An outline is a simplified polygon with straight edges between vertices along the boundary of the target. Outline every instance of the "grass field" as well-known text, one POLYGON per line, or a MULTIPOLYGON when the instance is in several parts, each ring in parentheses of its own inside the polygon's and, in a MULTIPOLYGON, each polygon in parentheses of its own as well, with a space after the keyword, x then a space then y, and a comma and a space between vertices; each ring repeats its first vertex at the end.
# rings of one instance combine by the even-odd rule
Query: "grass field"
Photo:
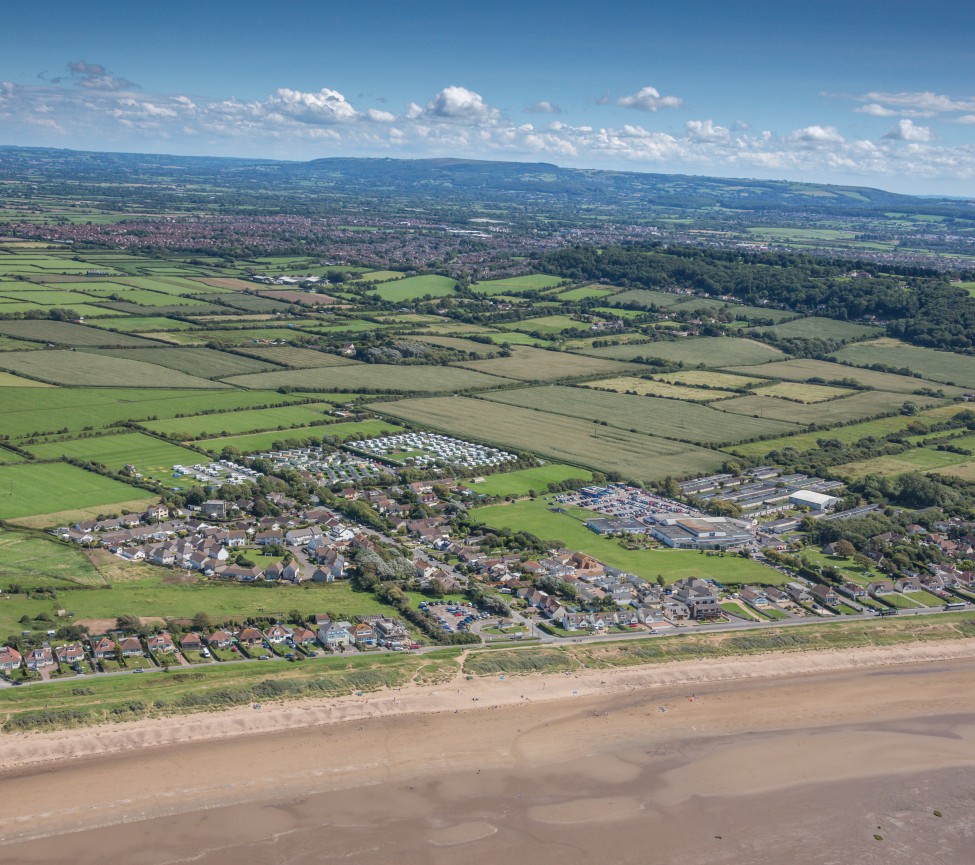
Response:
POLYGON ((655 376, 660 380, 674 384, 724 389, 750 389, 754 385, 763 383, 765 379, 749 376, 733 374, 711 370, 690 370, 681 372, 662 374, 655 376))
POLYGON ((456 290, 457 281, 449 277, 432 274, 402 278, 384 283, 376 287, 375 292, 382 300, 397 302, 415 300, 426 296, 441 297, 453 294, 456 290))
POLYGON ((318 421, 326 420, 330 411, 334 410, 334 405, 327 403, 320 403, 313 405, 298 405, 212 414, 145 422, 142 426, 165 435, 188 440, 200 438, 237 435, 256 431, 271 430, 286 430, 290 427, 303 427, 318 421))
POLYGON ((847 346, 834 354, 838 360, 859 365, 879 363, 896 368, 908 368, 931 380, 968 388, 975 387, 975 357, 961 355, 950 352, 912 346, 895 339, 884 338, 847 346))
POLYGON ((511 331, 506 332, 491 332, 479 334, 488 338, 496 345, 507 345, 516 346, 521 345, 545 348, 555 345, 553 341, 538 337, 534 337, 529 334, 511 331))
POLYGON ((185 486, 172 478, 172 467, 176 464, 194 464, 202 460, 198 453, 172 444, 142 433, 125 433, 34 445, 27 448, 40 460, 54 460, 67 457, 100 463, 114 470, 120 470, 127 464, 133 465, 141 474, 171 486, 185 486))
POLYGON ((537 333, 544 337, 556 335, 567 329, 577 330, 582 329, 588 329, 588 325, 567 315, 553 315, 526 319, 516 322, 504 323, 497 325, 503 330, 512 330, 532 334, 537 333))
POLYGON ((539 493, 544 491, 549 483, 556 483, 571 479, 581 479, 587 481, 592 480, 592 473, 585 469, 562 464, 547 464, 542 466, 487 476, 483 481, 477 483, 467 482, 466 486, 476 493, 491 496, 523 496, 534 490, 539 493))
POLYGON ((916 448, 894 455, 888 455, 862 461, 835 466, 834 471, 840 476, 850 479, 858 479, 870 474, 886 476, 894 476, 910 472, 925 472, 959 464, 972 462, 970 457, 949 452, 923 448, 916 448))
POLYGON ((642 372, 643 368, 617 361, 534 348, 527 346, 513 347, 511 357, 465 362, 457 366, 497 376, 524 381, 549 381, 590 376, 598 376, 626 372, 642 372))
POLYGON ((35 381, 28 379, 6 372, 0 372, 0 387, 40 388, 53 387, 48 383, 35 381))
POLYGON ((613 427, 700 444, 714 444, 741 441, 765 435, 773 435, 796 429, 795 425, 778 420, 750 418, 723 413, 707 407, 683 401, 596 391, 592 389, 556 386, 544 386, 498 392, 485 395, 489 399, 508 404, 570 417, 606 423, 613 427))
POLYGON ((762 457, 774 450, 790 447, 802 451, 816 448, 818 439, 835 439, 847 444, 853 443, 869 436, 880 438, 886 435, 904 430, 914 421, 941 421, 964 409, 963 405, 952 405, 929 410, 916 417, 897 415, 836 428, 826 431, 803 433, 791 436, 735 446, 733 450, 737 453, 748 456, 762 457))
POLYGON ((489 345, 460 337, 440 336, 424 336, 415 337, 418 341, 467 353, 480 358, 497 354, 499 350, 496 346, 489 345))
POLYGON ((51 343, 69 346, 150 347, 157 344, 138 336, 112 333, 98 328, 67 322, 48 320, 0 320, 0 334, 37 342, 51 343))
POLYGON ((528 274, 526 275, 477 282, 472 285, 472 290, 481 294, 492 295, 515 294, 525 291, 541 290, 557 286, 563 282, 563 278, 542 274, 528 274))
POLYGON ((846 340, 861 338, 865 336, 882 334, 882 330, 878 327, 851 322, 814 316, 812 317, 794 319, 790 321, 761 329, 763 333, 770 334, 778 338, 800 338, 846 340))
POLYGON ((0 353, 0 368, 55 384, 81 386, 164 388, 222 388, 226 385, 146 362, 71 350, 48 350, 46 351, 8 352, 0 353))
POLYGON ((608 297, 615 289, 608 286, 588 285, 570 289, 558 292, 557 297, 560 301, 573 301, 582 300, 595 297, 604 298, 608 297))
POLYGON ((563 546, 588 553, 603 562, 651 581, 660 573, 668 584, 689 576, 715 579, 724 584, 743 582, 776 585, 787 581, 785 576, 770 568, 737 556, 708 556, 695 551, 681 551, 665 549, 627 550, 615 540, 598 535, 585 527, 584 520, 599 515, 577 509, 573 514, 551 512, 546 496, 533 500, 523 500, 508 504, 478 508, 470 512, 473 518, 489 526, 509 528, 516 531, 526 531, 546 541, 560 541, 563 546))
MULTIPOLYGON (((845 379, 851 379, 864 386, 880 390, 904 393, 910 393, 920 388, 931 387, 931 383, 916 378, 857 368, 835 363, 811 359, 794 359, 782 362, 765 364, 760 367, 745 367, 739 370, 731 366, 731 371, 764 376, 777 379, 796 381, 807 381, 813 378, 819 378, 827 382, 845 379)), ((942 387, 945 393, 950 396, 962 394, 962 390, 942 387)))
MULTIPOLYGON (((57 583, 85 585, 105 585, 106 581, 83 552, 75 545, 30 533, 0 529, 0 591, 9 592, 11 585, 18 585, 26 589, 52 585, 57 583)), ((0 630, 4 637, 7 632, 0 630)))
POLYGON ((0 412, 3 418, 3 432, 15 439, 61 432, 80 432, 86 428, 101 429, 122 420, 144 420, 148 418, 172 418, 180 414, 191 415, 199 412, 281 405, 302 401, 304 396, 262 391, 247 392, 228 389, 206 392, 195 390, 84 388, 0 388, 0 412))
POLYGON ((128 360, 134 360, 157 365, 207 379, 217 379, 235 375, 249 374, 278 369, 275 364, 212 349, 195 347, 177 348, 127 349, 96 349, 92 353, 128 360))
MULTIPOLYGON (((307 390, 322 389, 334 392, 342 391, 369 392, 454 392, 477 388, 497 387, 506 381, 471 369, 440 366, 357 364, 347 366, 274 372, 228 378, 227 382, 238 386, 257 389, 272 389, 284 386, 307 390)), ((0 366, 4 356, 0 355, 0 366)))
POLYGON ((451 434, 492 444, 535 452, 557 460, 585 466, 601 471, 615 471, 626 477, 646 481, 659 480, 667 476, 683 477, 715 471, 725 459, 720 453, 657 437, 597 425, 587 421, 499 403, 460 397, 443 397, 428 399, 413 399, 370 405, 372 409, 451 434))
POLYGON ((667 382, 627 376, 600 380, 586 383, 586 387, 607 389, 620 393, 633 393, 643 396, 649 395, 678 400, 685 400, 697 402, 709 402, 714 400, 739 395, 734 391, 698 388, 673 384, 667 382))
POLYGON ((368 421, 331 424, 292 429, 276 430, 257 434, 199 440, 196 445, 218 454, 225 447, 234 447, 242 453, 250 453, 271 450, 275 441, 298 440, 313 438, 333 437, 344 441, 354 436, 372 437, 401 431, 399 427, 383 420, 366 420, 368 421))
POLYGON ((103 329, 119 331, 125 333, 142 333, 155 331, 178 330, 187 330, 195 327, 192 323, 176 319, 157 316, 123 316, 125 317, 105 318, 91 322, 92 326, 103 329))
POLYGON ((354 361, 341 356, 311 349, 288 346, 262 346, 244 349, 245 353, 250 356, 276 364, 294 368, 305 368, 343 366, 352 364, 354 361))
POLYGON ((687 295, 644 289, 632 289, 613 296, 611 303, 615 305, 633 305, 648 309, 652 307, 658 307, 664 309, 680 304, 691 298, 687 295))
POLYGON ((758 418, 787 420, 797 424, 818 424, 823 425, 836 424, 892 412, 898 412, 907 399, 921 407, 929 407, 943 401, 935 398, 915 396, 879 391, 868 391, 823 403, 804 405, 784 399, 755 395, 720 401, 720 408, 724 411, 747 415, 758 418))
POLYGON ((753 340, 725 337, 701 337, 672 341, 662 341, 644 344, 632 344, 587 350, 587 354, 615 360, 630 360, 640 356, 657 358, 693 368, 701 366, 705 368, 762 364, 783 359, 785 355, 778 350, 753 340))
POLYGON ((783 381, 761 387, 757 392, 762 396, 779 398, 805 404, 819 403, 841 397, 855 395, 855 391, 849 389, 808 383, 783 381))
MULTIPOLYGON (((93 507, 134 500, 141 491, 136 488, 64 463, 30 463, 0 464, 0 519, 7 519, 47 514, 71 509, 93 507)), ((148 502, 153 497, 145 495, 148 502)))

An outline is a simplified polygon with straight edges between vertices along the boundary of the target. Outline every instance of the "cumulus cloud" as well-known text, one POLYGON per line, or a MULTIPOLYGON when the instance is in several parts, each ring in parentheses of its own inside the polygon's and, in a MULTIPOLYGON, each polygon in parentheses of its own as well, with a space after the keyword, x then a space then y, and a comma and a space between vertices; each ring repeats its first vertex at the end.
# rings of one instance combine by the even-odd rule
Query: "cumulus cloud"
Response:
MULTIPOLYGON (((92 90, 109 91, 126 91, 139 89, 139 85, 124 78, 112 74, 102 64, 91 63, 81 60, 67 63, 67 67, 72 81, 78 86, 92 90)), ((52 79, 53 84, 59 82, 63 79, 52 79)))
POLYGON ((728 129, 714 124, 712 120, 709 119, 704 121, 692 120, 687 122, 685 126, 688 136, 697 141, 720 141, 727 140, 730 134, 728 129))
POLYGON ((841 98, 852 99, 863 104, 854 109, 856 112, 879 117, 891 117, 895 116, 920 118, 947 117, 955 113, 975 111, 975 97, 955 97, 930 91, 904 91, 894 92, 872 91, 861 95, 831 94, 841 98))
POLYGON ((919 142, 929 142, 935 138, 929 127, 916 125, 914 122, 907 118, 902 118, 895 127, 883 136, 884 139, 889 140, 919 142))
POLYGON ((634 94, 622 97, 617 100, 618 105, 644 111, 655 112, 662 108, 681 108, 684 104, 682 99, 673 95, 662 96, 657 89, 651 86, 645 86, 634 94))
POLYGON ((529 113, 544 114, 561 114, 563 109, 559 106, 547 100, 539 100, 527 106, 524 110, 529 113))
POLYGON ((878 103, 869 103, 854 109, 856 112, 881 117, 887 117, 896 116, 898 112, 892 109, 886 107, 878 103))
POLYGON ((329 123, 349 121, 359 115, 355 108, 337 91, 325 87, 317 92, 303 92, 280 87, 264 104, 266 108, 308 123, 329 123))
POLYGON ((483 98, 480 94, 461 86, 448 86, 443 89, 431 100, 426 105, 425 114, 433 117, 446 119, 491 120, 497 118, 500 113, 486 104, 483 98))
POLYGON ((793 131, 789 137, 790 140, 797 142, 805 142, 813 144, 836 144, 843 143, 845 140, 835 127, 831 126, 813 125, 793 131))

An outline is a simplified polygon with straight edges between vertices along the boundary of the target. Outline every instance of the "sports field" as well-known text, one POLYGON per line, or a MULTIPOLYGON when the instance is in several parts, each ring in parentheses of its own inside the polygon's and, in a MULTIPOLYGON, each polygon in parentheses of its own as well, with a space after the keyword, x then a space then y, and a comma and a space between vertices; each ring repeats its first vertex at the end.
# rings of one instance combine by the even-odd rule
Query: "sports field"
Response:
POLYGON ((626 477, 646 481, 659 480, 667 476, 686 477, 718 470, 725 457, 718 452, 663 438, 594 424, 590 421, 485 400, 462 397, 441 397, 437 398, 411 399, 371 405, 371 409, 420 424, 436 430, 498 446, 526 450, 557 460, 585 466, 604 472, 615 471, 626 477))
POLYGON ((0 519, 9 519, 132 501, 140 497, 150 502, 153 497, 136 488, 65 463, 30 463, 0 464, 0 519))
POLYGON ((536 467, 508 472, 500 472, 486 477, 480 482, 467 481, 465 485, 475 493, 490 496, 526 496, 533 490, 540 493, 545 491, 549 483, 556 483, 571 479, 592 480, 592 474, 589 470, 562 464, 552 463, 536 467))
POLYGON ((779 420, 747 418, 717 411, 711 408, 684 401, 597 391, 591 389, 559 386, 544 386, 504 391, 485 395, 487 399, 573 418, 581 418, 623 429, 699 444, 716 444, 737 442, 762 436, 781 434, 788 431, 798 431, 796 425, 779 420))

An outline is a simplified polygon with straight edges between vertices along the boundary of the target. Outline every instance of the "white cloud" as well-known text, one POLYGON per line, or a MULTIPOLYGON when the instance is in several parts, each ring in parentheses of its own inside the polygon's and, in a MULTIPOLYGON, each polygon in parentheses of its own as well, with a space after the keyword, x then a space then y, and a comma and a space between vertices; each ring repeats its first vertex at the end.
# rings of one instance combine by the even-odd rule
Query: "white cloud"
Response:
POLYGON ((806 142, 814 144, 839 144, 844 142, 845 140, 835 127, 831 126, 813 125, 796 130, 789 136, 789 139, 796 142, 806 142))
POLYGON ((967 125, 971 124, 975 124, 975 114, 966 114, 954 118, 955 123, 967 125))
POLYGON ((264 103, 265 107, 302 121, 312 123, 327 123, 348 121, 353 119, 359 114, 342 94, 329 88, 322 88, 318 93, 297 91, 286 88, 280 88, 264 103))
POLYGON ((869 103, 854 109, 856 112, 880 117, 887 117, 896 116, 898 112, 884 106, 878 103, 869 103))
POLYGON ((458 86, 448 86, 442 90, 431 100, 426 105, 425 114, 434 117, 446 119, 492 120, 499 118, 500 113, 486 104, 481 95, 464 87, 458 86))
POLYGON ((561 114, 563 109, 559 106, 547 100, 539 100, 527 106, 524 110, 529 113, 546 114, 561 114))
POLYGON ((703 121, 692 120, 687 122, 685 126, 688 136, 693 139, 699 141, 722 141, 727 140, 730 134, 728 129, 714 124, 711 119, 703 121))
POLYGON ((387 123, 395 122, 396 118, 396 115, 387 111, 369 108, 366 113, 366 114, 369 119, 376 122, 387 123))
MULTIPOLYGON (((67 63, 67 68, 74 83, 78 86, 92 90, 107 91, 128 91, 140 89, 138 85, 124 78, 116 76, 108 71, 102 64, 90 63, 83 60, 67 63)), ((55 81, 63 80, 59 78, 55 81)))
POLYGON ((947 112, 975 110, 975 97, 955 98, 942 94, 938 94, 930 91, 886 93, 873 91, 865 94, 861 98, 870 102, 880 103, 918 111, 940 113, 947 112))
POLYGON ((902 118, 895 127, 883 136, 884 139, 889 140, 919 142, 929 142, 935 138, 929 127, 921 126, 915 124, 910 119, 902 118))
POLYGON ((647 85, 634 94, 622 97, 617 100, 618 105, 644 111, 655 112, 662 108, 678 108, 683 107, 684 103, 682 99, 676 96, 662 96, 657 89, 647 85))

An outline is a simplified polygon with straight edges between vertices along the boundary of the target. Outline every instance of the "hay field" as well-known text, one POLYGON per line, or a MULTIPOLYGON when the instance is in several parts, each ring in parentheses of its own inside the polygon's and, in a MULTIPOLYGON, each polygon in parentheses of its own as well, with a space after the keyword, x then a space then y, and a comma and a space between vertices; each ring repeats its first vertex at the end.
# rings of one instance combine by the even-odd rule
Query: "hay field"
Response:
POLYGON ((524 381, 548 381, 589 376, 601 376, 627 372, 643 372, 642 368, 618 361, 563 352, 551 351, 525 346, 513 347, 511 357, 464 362, 455 365, 493 375, 524 381))
POLYGON ((698 388, 673 384, 662 381, 627 376, 599 380, 585 383, 584 387, 608 389, 618 393, 629 393, 644 396, 648 395, 678 400, 686 400, 696 402, 708 402, 718 399, 738 396, 738 392, 723 390, 698 388))
POLYGON ((356 362, 345 357, 316 350, 290 346, 254 346, 242 350, 247 355, 279 365, 295 368, 329 367, 350 365, 356 362))
POLYGON ((143 422, 140 426, 168 436, 187 440, 225 436, 268 430, 286 430, 291 427, 302 427, 329 419, 329 413, 335 409, 329 402, 309 405, 295 405, 264 409, 244 410, 143 422))
POLYGON ((811 424, 826 425, 837 424, 859 419, 864 419, 887 413, 898 412, 905 401, 909 400, 921 407, 930 407, 944 401, 935 398, 898 394, 880 391, 855 392, 852 396, 815 404, 805 405, 778 398, 756 395, 721 401, 720 410, 763 418, 775 418, 805 425, 811 424))
POLYGON ((501 330, 522 332, 530 334, 538 333, 544 336, 554 336, 568 329, 588 329, 588 324, 582 321, 577 320, 567 315, 560 314, 526 319, 515 322, 505 322, 497 325, 501 330))
POLYGON ((824 402, 833 399, 852 395, 857 392, 850 389, 823 385, 784 381, 757 388, 758 395, 762 396, 779 398, 805 404, 824 402))
POLYGON ((561 277, 539 274, 529 274, 525 275, 478 282, 472 285, 472 290, 478 293, 485 294, 490 296, 539 290, 556 287, 564 281, 561 277))
POLYGON ((142 361, 203 378, 217 379, 229 376, 255 373, 279 369, 276 364, 202 347, 160 348, 146 349, 97 349, 91 353, 127 360, 142 361))
POLYGON ((464 397, 441 397, 437 398, 411 399, 372 405, 372 409, 454 435, 501 447, 525 450, 605 472, 616 471, 625 477, 645 481, 657 481, 667 476, 686 477, 715 471, 725 458, 720 453, 671 440, 594 424, 589 421, 483 400, 464 397))
POLYGON ((690 370, 673 373, 661 374, 654 376, 662 381, 682 385, 723 389, 751 389, 754 385, 763 383, 767 380, 757 377, 733 374, 709 370, 690 370))
POLYGON ((179 388, 222 388, 228 386, 174 370, 141 361, 67 350, 49 350, 47 351, 5 352, 0 355, 0 368, 47 382, 62 385, 113 387, 179 388))
POLYGON ((799 318, 769 327, 760 328, 761 332, 780 338, 792 338, 792 337, 817 339, 850 340, 883 333, 882 329, 876 326, 813 316, 805 318, 799 318))
POLYGON ((615 360, 631 360, 636 357, 651 357, 682 364, 690 368, 702 366, 707 368, 764 364, 784 359, 786 355, 777 349, 749 339, 726 337, 700 337, 668 341, 661 341, 642 344, 630 344, 587 350, 586 354, 615 360))
POLYGON ((197 441, 196 445, 217 454, 228 446, 234 447, 242 453, 253 453, 272 449, 275 442, 281 442, 290 440, 321 439, 327 437, 345 441, 351 438, 373 437, 401 432, 401 427, 386 420, 372 419, 359 422, 351 422, 312 426, 293 429, 275 430, 246 435, 215 438, 197 441))
POLYGON ((98 328, 66 322, 50 320, 0 320, 0 334, 30 341, 72 346, 111 347, 151 347, 158 344, 138 336, 111 333, 98 328))
POLYGON ((228 378, 226 382, 241 387, 259 389, 275 389, 282 386, 303 390, 315 390, 369 392, 453 392, 477 388, 485 389, 506 384, 505 380, 468 369, 445 366, 395 365, 366 364, 357 363, 352 365, 265 373, 228 378))
POLYGON ((969 389, 975 387, 975 358, 950 352, 912 346, 895 339, 884 338, 847 346, 834 354, 838 360, 859 365, 879 363, 896 368, 908 368, 931 380, 951 384, 969 389))
POLYGON ((604 422, 614 427, 699 444, 733 443, 762 436, 779 435, 789 431, 798 431, 797 425, 778 420, 750 418, 717 411, 711 408, 683 401, 596 391, 588 388, 556 386, 542 386, 485 394, 485 398, 493 401, 596 422, 604 422))

